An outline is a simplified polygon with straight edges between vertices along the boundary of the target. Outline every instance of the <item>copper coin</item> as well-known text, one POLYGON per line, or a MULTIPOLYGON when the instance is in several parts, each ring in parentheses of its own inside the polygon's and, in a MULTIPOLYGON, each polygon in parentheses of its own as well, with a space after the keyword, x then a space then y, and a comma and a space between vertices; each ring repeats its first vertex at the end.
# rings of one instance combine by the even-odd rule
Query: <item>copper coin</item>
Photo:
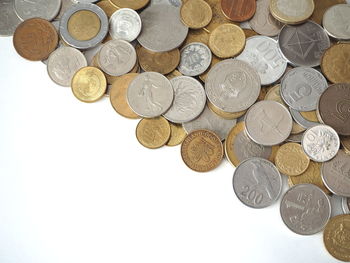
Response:
POLYGON ((229 19, 233 21, 240 22, 248 20, 254 16, 256 9, 256 1, 254 0, 221 0, 221 7, 224 15, 229 19))
POLYGON ((50 54, 54 51, 58 44, 58 36, 57 32, 55 28, 51 23, 46 20, 39 18, 33 18, 25 21, 20 24, 17 28, 14 34, 13 41, 14 46, 18 54, 24 58, 33 61, 39 61, 47 59, 50 54))

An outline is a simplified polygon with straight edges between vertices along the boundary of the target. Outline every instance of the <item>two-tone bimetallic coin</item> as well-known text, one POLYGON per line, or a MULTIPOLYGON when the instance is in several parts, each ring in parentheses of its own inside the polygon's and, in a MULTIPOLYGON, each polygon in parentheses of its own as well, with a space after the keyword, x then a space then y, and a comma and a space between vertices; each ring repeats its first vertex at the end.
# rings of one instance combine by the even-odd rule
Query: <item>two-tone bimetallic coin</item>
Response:
POLYGON ((23 0, 14 0, 15 8, 15 10, 17 14, 22 20, 26 20, 32 18, 41 18, 50 21, 54 19, 58 14, 60 10, 61 6, 61 0, 37 0, 33 1, 23 0))
POLYGON ((14 8, 14 1, 12 0, 4 0, 0 2, 1 17, 0 15, 0 36, 12 36, 14 33, 16 28, 20 23, 21 21, 17 15, 14 8))
POLYGON ((346 40, 350 40, 350 18, 349 20, 350 14, 350 4, 337 4, 339 5, 334 5, 327 10, 324 14, 322 24, 328 34, 332 37, 337 39, 346 40))
POLYGON ((270 3, 270 10, 272 15, 278 20, 283 23, 288 24, 297 24, 302 23, 308 19, 312 14, 314 10, 315 5, 313 0, 271 0, 270 3))
POLYGON ((302 116, 301 112, 291 108, 289 108, 291 115, 296 123, 300 125, 302 127, 306 129, 319 125, 321 123, 317 122, 311 121, 304 118, 304 116, 302 116))
POLYGON ((132 9, 126 8, 122 8, 113 13, 111 17, 109 22, 110 26, 110 34, 113 39, 121 39, 130 42, 136 39, 141 32, 142 24, 141 19, 138 13, 132 9))
POLYGON ((345 214, 350 214, 350 198, 343 197, 342 200, 342 207, 345 214))

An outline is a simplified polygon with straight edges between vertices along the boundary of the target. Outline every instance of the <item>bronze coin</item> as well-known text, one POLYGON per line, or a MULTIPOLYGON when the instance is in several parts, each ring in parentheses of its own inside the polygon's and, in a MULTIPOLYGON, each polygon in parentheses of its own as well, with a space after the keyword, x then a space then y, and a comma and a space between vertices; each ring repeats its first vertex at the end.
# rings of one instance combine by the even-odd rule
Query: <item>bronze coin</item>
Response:
POLYGON ((39 18, 33 18, 25 21, 20 24, 17 28, 14 34, 13 41, 14 46, 18 54, 24 58, 33 61, 39 61, 47 59, 51 53, 55 50, 58 44, 58 36, 57 32, 55 28, 51 23, 46 20, 39 18))
POLYGON ((223 14, 229 19, 233 21, 240 22, 242 22, 248 20, 253 17, 256 11, 256 1, 254 0, 221 0, 221 6, 223 14))

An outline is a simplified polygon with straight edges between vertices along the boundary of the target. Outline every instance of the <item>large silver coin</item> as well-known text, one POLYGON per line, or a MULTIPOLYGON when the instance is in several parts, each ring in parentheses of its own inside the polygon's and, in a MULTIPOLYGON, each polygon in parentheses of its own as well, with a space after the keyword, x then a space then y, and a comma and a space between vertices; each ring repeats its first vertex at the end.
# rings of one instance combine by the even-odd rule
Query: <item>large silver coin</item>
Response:
POLYGON ((74 48, 70 47, 61 47, 57 49, 49 56, 47 66, 48 73, 50 77, 56 84, 67 87, 71 86, 71 81, 75 73, 81 68, 87 66, 87 61, 84 55, 78 50, 74 48))
POLYGON ((58 15, 55 18, 55 22, 56 20, 58 21, 62 18, 64 14, 68 9, 72 7, 72 5, 77 4, 73 1, 75 0, 60 0, 62 1, 61 8, 58 15))
POLYGON ((350 214, 350 198, 347 198, 343 197, 342 200, 342 207, 345 214, 350 214))
POLYGON ((161 4, 166 4, 171 5, 175 7, 181 7, 182 3, 182 1, 180 0, 151 0, 150 3, 150 5, 161 4))
POLYGON ((183 123, 183 127, 188 134, 195 130, 205 129, 208 130, 212 131, 219 136, 219 138, 223 141, 227 136, 232 127, 236 125, 237 122, 236 119, 230 120, 225 119, 217 115, 211 111, 206 105, 202 113, 195 119, 189 122, 183 123))
POLYGON ((139 43, 145 48, 152 51, 157 52, 163 52, 172 50, 180 46, 183 42, 187 36, 188 31, 188 27, 183 24, 180 17, 180 12, 179 8, 174 7, 170 5, 154 5, 150 6, 141 12, 140 16, 142 21, 142 31, 138 38, 139 43))
POLYGON ((250 108, 246 114, 245 121, 245 125, 247 134, 251 139, 257 143, 262 145, 269 146, 277 145, 283 142, 288 138, 291 133, 293 123, 292 118, 287 108, 278 102, 265 100, 267 101, 261 101, 255 104, 250 108))
POLYGON ((201 83, 192 77, 180 76, 172 79, 170 81, 174 90, 174 98, 172 106, 169 109, 163 116, 170 121, 176 123, 182 123, 191 121, 199 116, 203 110, 206 104, 206 95, 203 87, 201 83))
POLYGON ((183 75, 190 76, 197 76, 203 73, 207 70, 211 63, 212 55, 211 51, 204 43, 194 42, 189 44, 182 48, 181 53, 181 59, 179 64, 178 69, 183 75))
POLYGON ((286 226, 292 231, 301 235, 311 235, 320 232, 326 225, 331 215, 331 204, 327 195, 318 187, 312 184, 298 184, 289 189, 284 195, 281 201, 280 208, 281 217, 286 226))
POLYGON ((289 108, 292 117, 295 121, 295 122, 301 126, 306 129, 319 125, 321 123, 315 122, 313 122, 308 120, 304 118, 300 112, 300 111, 295 110, 291 108, 289 108))
POLYGON ((269 37, 263 36, 255 36, 247 38, 246 45, 243 51, 240 55, 235 58, 246 62, 250 64, 259 74, 262 85, 269 85, 275 82, 282 77, 287 67, 287 62, 280 54, 278 48, 277 41, 269 37))
POLYGON ((131 82, 127 91, 127 100, 129 105, 134 112, 140 116, 146 118, 152 118, 157 117, 165 113, 170 107, 173 101, 174 95, 173 89, 171 84, 169 80, 161 74, 156 72, 144 72, 139 75, 131 82))
POLYGON ((49 21, 53 20, 58 14, 60 10, 61 6, 61 0, 15 0, 15 10, 17 14, 22 20, 26 20, 32 18, 38 17, 49 21))
POLYGON ((248 109, 257 99, 261 89, 260 78, 256 70, 251 67, 248 63, 237 59, 227 59, 218 63, 211 68, 206 79, 205 86, 206 93, 208 98, 211 103, 221 110, 227 112, 239 112, 248 109))
POLYGON ((135 48, 131 44, 126 41, 122 40, 111 40, 104 44, 100 51, 98 55, 98 62, 104 72, 112 76, 120 76, 130 72, 135 65, 137 58, 135 48))
POLYGON ((282 180, 281 175, 273 163, 265 159, 255 157, 246 160, 239 164, 235 170, 233 177, 233 189, 239 200, 246 205, 253 208, 262 208, 272 205, 278 198, 282 189, 282 180))
POLYGON ((2 0, 4 1, 0 1, 0 8, 1 12, 0 19, 0 36, 11 36, 13 35, 16 28, 21 22, 21 21, 17 15, 14 8, 14 1, 12 0, 2 0))
POLYGON ((343 40, 350 40, 350 4, 340 4, 330 7, 324 14, 322 24, 328 34, 332 37, 343 40))
POLYGON ((110 34, 113 39, 121 39, 130 42, 136 39, 139 35, 141 31, 142 24, 141 19, 138 13, 132 9, 126 8, 122 8, 114 12, 110 19, 110 34))
POLYGON ((320 65, 321 58, 325 50, 330 47, 330 41, 328 36, 322 27, 316 23, 309 20, 309 21, 299 25, 285 25, 282 29, 279 35, 278 41, 279 47, 282 53, 285 57, 292 65, 296 66, 315 67, 320 65))
POLYGON ((281 82, 281 96, 286 104, 292 108, 298 111, 312 111, 317 109, 318 100, 323 92, 327 89, 328 85, 327 81, 322 73, 312 68, 303 67, 299 67, 291 70, 286 73, 281 82))
POLYGON ((345 154, 344 150, 339 150, 336 156, 331 160, 322 164, 321 173, 322 179, 326 187, 333 193, 337 195, 346 197, 350 197, 350 155, 345 154))
POLYGON ((311 160, 318 162, 325 162, 330 160, 335 157, 339 149, 340 145, 340 140, 338 135, 334 129, 329 126, 321 124, 308 129, 304 134, 302 141, 302 145, 304 152, 308 155, 311 160))

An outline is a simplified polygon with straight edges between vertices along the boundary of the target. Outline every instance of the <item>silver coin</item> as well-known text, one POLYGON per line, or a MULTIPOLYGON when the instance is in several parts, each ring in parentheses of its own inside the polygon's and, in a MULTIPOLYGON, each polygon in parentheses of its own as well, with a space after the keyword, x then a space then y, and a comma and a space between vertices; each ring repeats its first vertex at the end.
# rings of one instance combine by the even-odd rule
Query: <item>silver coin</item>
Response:
POLYGON ((259 74, 262 85, 269 85, 275 82, 282 77, 287 67, 287 62, 280 54, 278 48, 277 41, 269 37, 263 36, 255 36, 247 38, 245 47, 243 51, 240 55, 235 58, 246 62, 250 64, 259 74))
POLYGON ((322 164, 321 171, 322 180, 327 188, 333 193, 337 195, 346 197, 350 197, 350 155, 347 155, 344 150, 339 150, 335 157, 331 160, 322 164))
POLYGON ((281 175, 273 163, 265 159, 255 157, 246 160, 239 164, 235 170, 233 177, 233 188, 236 195, 241 202, 246 205, 253 208, 263 208, 272 205, 278 198, 282 189, 282 179, 281 175))
POLYGON ((151 0, 150 3, 150 5, 161 4, 166 4, 171 5, 175 7, 181 7, 182 3, 182 1, 180 0, 151 0))
POLYGON ((16 28, 21 22, 21 21, 17 15, 14 8, 14 1, 12 0, 3 0, 1 1, 0 2, 0 8, 1 12, 0 19, 0 36, 12 36, 14 33, 16 28))
POLYGON ((288 189, 281 200, 280 209, 282 220, 289 229, 294 232, 301 235, 311 235, 320 232, 326 225, 331 215, 331 204, 327 195, 318 187, 312 184, 299 184, 288 189))
POLYGON ((283 142, 290 136, 292 129, 293 122, 290 114, 287 108, 278 102, 265 100, 266 101, 261 101, 255 104, 250 108, 246 114, 245 121, 245 127, 247 134, 251 139, 257 143, 262 145, 269 146, 277 145, 283 142))
POLYGON ((324 28, 329 35, 337 39, 346 40, 350 40, 350 4, 337 4, 327 9, 327 10, 324 14, 322 23, 324 28))
POLYGON ((343 197, 342 200, 342 207, 345 214, 350 214, 350 198, 347 198, 343 197))
POLYGON ((206 95, 203 87, 201 83, 195 79, 191 77, 184 76, 180 76, 174 78, 170 80, 174 91, 174 98, 172 106, 169 109, 163 116, 170 121, 176 123, 182 123, 191 121, 199 116, 203 110, 206 104, 206 95))
POLYGON ((173 101, 174 96, 174 92, 171 84, 169 80, 160 73, 152 72, 144 72, 139 75, 131 82, 127 91, 127 100, 129 105, 134 112, 140 116, 146 118, 152 118, 157 117, 165 113, 170 107, 173 101))
POLYGON ((312 111, 317 109, 318 100, 323 92, 327 89, 328 85, 327 81, 322 73, 312 68, 303 67, 299 67, 291 70, 286 73, 281 82, 281 96, 285 103, 293 109, 299 111, 312 111))
POLYGON ((179 8, 174 7, 170 5, 154 5, 150 6, 141 12, 140 16, 142 21, 142 31, 138 38, 139 43, 145 48, 152 51, 157 52, 163 52, 172 50, 180 46, 184 41, 187 36, 188 32, 188 27, 183 24, 180 17, 180 12, 179 8))
POLYGON ((320 124, 320 125, 315 126, 306 130, 302 139, 302 145, 304 152, 308 155, 311 160, 318 162, 325 162, 330 160, 335 157, 339 149, 340 145, 340 140, 338 135, 334 129, 329 126, 320 124))
POLYGON ((55 20, 60 20, 64 14, 68 9, 72 7, 72 5, 77 4, 73 1, 75 0, 60 0, 62 1, 61 8, 58 15, 55 18, 55 20))
POLYGON ((181 57, 178 69, 183 75, 190 76, 197 76, 205 72, 211 64, 212 56, 211 50, 204 43, 194 42, 187 45, 181 49, 181 57))
POLYGON ((280 50, 285 57, 292 65, 296 66, 315 67, 320 65, 321 58, 325 50, 330 47, 330 41, 328 36, 322 27, 316 23, 309 20, 303 24, 297 25, 285 25, 282 29, 279 35, 278 42, 280 50))
POLYGON ((22 20, 26 20, 32 18, 38 17, 49 21, 53 20, 58 14, 60 10, 61 6, 61 0, 14 0, 15 2, 15 10, 17 14, 22 20))
POLYGON ((71 81, 75 73, 81 68, 87 66, 87 61, 84 55, 78 50, 74 48, 70 47, 62 47, 57 49, 49 56, 47 66, 48 73, 50 77, 56 84, 67 87, 71 86, 71 81))
POLYGON ((302 139, 304 133, 302 132, 298 134, 291 134, 286 140, 286 142, 292 142, 301 143, 302 139))
POLYGON ((61 19, 60 26, 60 34, 63 40, 69 45, 76 48, 81 49, 88 49, 94 47, 100 43, 104 40, 108 32, 108 18, 105 12, 101 8, 96 5, 92 4, 86 4, 80 3, 75 5, 74 5, 65 12, 61 19), (90 40, 82 41, 76 39, 71 36, 68 30, 68 23, 72 15, 79 11, 83 11, 84 10, 90 11, 96 14, 99 18, 101 24, 100 26, 100 30, 96 36, 90 40))
POLYGON ((321 123, 315 122, 313 122, 306 119, 302 116, 300 112, 291 108, 289 108, 291 115, 295 121, 295 122, 301 126, 306 129, 319 125, 321 123))
POLYGON ((126 8, 122 8, 114 12, 110 19, 110 34, 113 39, 121 39, 130 42, 136 39, 139 35, 141 31, 142 24, 141 19, 138 13, 132 9, 126 8))
POLYGON ((84 54, 87 60, 88 65, 92 65, 92 63, 94 58, 99 52, 103 46, 103 44, 99 44, 94 47, 86 50, 84 50, 83 54, 84 54))
POLYGON ((237 122, 236 119, 230 120, 225 119, 217 115, 211 111, 206 105, 202 113, 195 119, 189 122, 183 123, 183 127, 188 134, 195 130, 197 130, 204 129, 212 131, 219 136, 219 138, 223 141, 227 136, 232 127, 236 125, 237 122))
POLYGON ((260 78, 256 70, 251 67, 248 63, 237 59, 227 59, 215 64, 210 70, 206 79, 205 86, 206 93, 209 100, 216 107, 223 111, 232 113, 242 111, 248 109, 257 99, 260 93, 261 87, 260 82, 260 78))
POLYGON ((122 40, 111 40, 104 44, 100 51, 98 55, 98 62, 104 72, 112 76, 120 76, 125 74, 131 71, 135 65, 137 58, 135 48, 131 44, 126 41, 122 40))

